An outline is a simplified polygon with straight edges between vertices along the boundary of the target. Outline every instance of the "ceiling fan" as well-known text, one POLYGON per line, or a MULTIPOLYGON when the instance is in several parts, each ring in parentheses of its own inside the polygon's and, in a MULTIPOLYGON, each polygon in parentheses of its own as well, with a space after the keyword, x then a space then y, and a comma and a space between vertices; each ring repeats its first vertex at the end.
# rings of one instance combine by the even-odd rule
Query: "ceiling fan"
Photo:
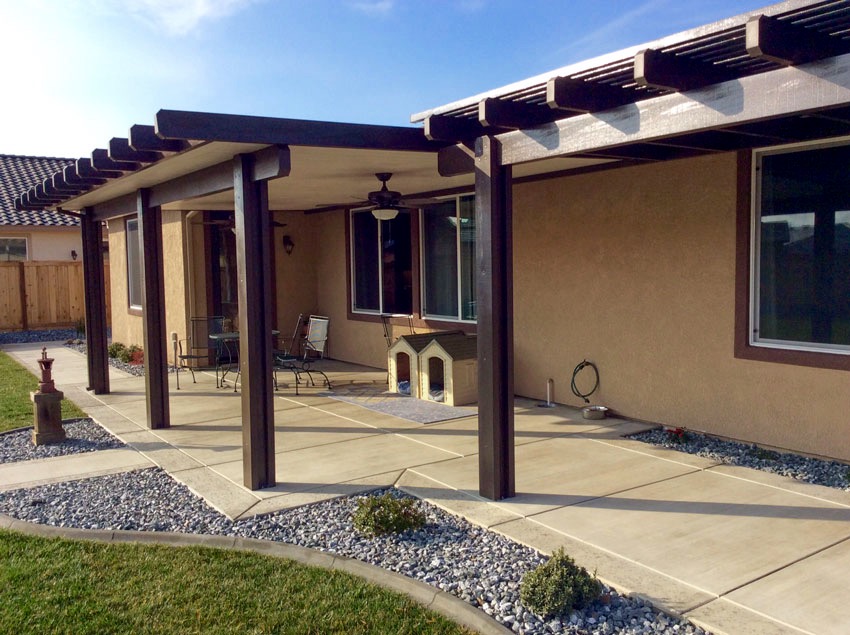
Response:
POLYGON ((427 205, 436 203, 438 199, 428 198, 403 198, 400 192, 389 190, 387 184, 393 173, 382 172, 374 174, 382 185, 380 190, 369 192, 367 197, 369 202, 372 206, 371 211, 373 216, 379 220, 390 220, 396 217, 401 209, 417 209, 427 205))

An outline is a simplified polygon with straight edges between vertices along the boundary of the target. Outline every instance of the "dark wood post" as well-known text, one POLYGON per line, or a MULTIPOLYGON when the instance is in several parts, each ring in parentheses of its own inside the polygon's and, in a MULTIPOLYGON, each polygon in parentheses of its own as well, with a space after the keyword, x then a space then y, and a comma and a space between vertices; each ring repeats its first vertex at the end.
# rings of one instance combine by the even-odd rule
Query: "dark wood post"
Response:
POLYGON ((144 343, 147 417, 149 428, 156 429, 170 427, 170 418, 167 376, 167 345, 165 321, 164 275, 162 235, 162 213, 160 207, 150 205, 148 189, 140 189, 137 194, 138 221, 141 244, 142 302, 143 309, 144 343))
POLYGON ((84 296, 85 306, 86 340, 88 375, 88 390, 92 390, 95 394, 105 394, 110 392, 108 365, 107 344, 106 287, 103 263, 103 226, 101 221, 94 218, 93 210, 89 207, 81 219, 82 243, 85 290, 84 296))
POLYGON ((475 147, 475 184, 477 271, 479 406, 479 491, 482 496, 494 500, 515 496, 513 338, 512 187, 512 169, 501 164, 501 144, 493 137, 479 137, 475 147))
POLYGON ((272 315, 271 304, 274 300, 271 285, 272 260, 269 237, 271 226, 268 208, 268 181, 253 179, 254 159, 253 155, 239 155, 234 158, 234 202, 238 288, 240 345, 239 353, 242 384, 243 471, 244 485, 252 490, 273 486, 275 482, 274 415, 272 385, 272 315))

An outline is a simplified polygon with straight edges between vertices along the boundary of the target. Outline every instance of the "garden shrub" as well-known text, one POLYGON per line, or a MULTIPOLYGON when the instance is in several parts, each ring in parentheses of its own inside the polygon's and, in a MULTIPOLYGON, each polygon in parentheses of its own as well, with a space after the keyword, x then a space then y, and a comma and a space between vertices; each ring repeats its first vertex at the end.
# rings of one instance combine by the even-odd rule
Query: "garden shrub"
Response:
POLYGON ((425 515, 416 505, 416 501, 408 498, 398 499, 388 492, 380 496, 371 496, 358 500, 356 510, 353 515, 353 522, 355 529, 366 535, 375 536, 391 533, 399 533, 411 529, 417 529, 423 526, 425 522, 425 515))
POLYGON ((124 363, 129 363, 133 362, 135 356, 140 353, 142 349, 136 345, 131 345, 123 349, 118 356, 119 360, 124 363))
POLYGON ((563 548, 559 548, 546 563, 527 573, 522 579, 520 589, 520 599, 527 608, 544 619, 566 614, 575 609, 581 609, 601 596, 602 588, 600 582, 583 567, 579 566, 564 552, 563 548))
POLYGON ((119 342, 114 342, 109 344, 107 348, 107 353, 110 358, 118 358, 125 349, 125 345, 119 342))

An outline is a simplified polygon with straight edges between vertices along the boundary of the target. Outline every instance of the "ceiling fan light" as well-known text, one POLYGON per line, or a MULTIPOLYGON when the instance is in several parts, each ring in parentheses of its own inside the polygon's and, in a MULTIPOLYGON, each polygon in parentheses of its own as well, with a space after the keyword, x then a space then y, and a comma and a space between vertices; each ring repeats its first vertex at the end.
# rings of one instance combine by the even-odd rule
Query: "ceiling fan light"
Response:
POLYGON ((377 220, 386 221, 394 219, 398 214, 398 209, 390 207, 383 208, 379 207, 372 210, 372 214, 377 220))

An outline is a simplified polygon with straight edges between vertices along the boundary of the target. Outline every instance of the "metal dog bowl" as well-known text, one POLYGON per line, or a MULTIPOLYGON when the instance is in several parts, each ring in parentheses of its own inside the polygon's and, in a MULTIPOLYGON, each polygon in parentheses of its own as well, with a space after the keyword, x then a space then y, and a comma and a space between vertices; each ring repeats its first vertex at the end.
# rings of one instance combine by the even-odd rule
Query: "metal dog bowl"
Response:
POLYGON ((594 405, 585 407, 582 409, 583 419, 597 420, 606 418, 608 407, 594 405))

